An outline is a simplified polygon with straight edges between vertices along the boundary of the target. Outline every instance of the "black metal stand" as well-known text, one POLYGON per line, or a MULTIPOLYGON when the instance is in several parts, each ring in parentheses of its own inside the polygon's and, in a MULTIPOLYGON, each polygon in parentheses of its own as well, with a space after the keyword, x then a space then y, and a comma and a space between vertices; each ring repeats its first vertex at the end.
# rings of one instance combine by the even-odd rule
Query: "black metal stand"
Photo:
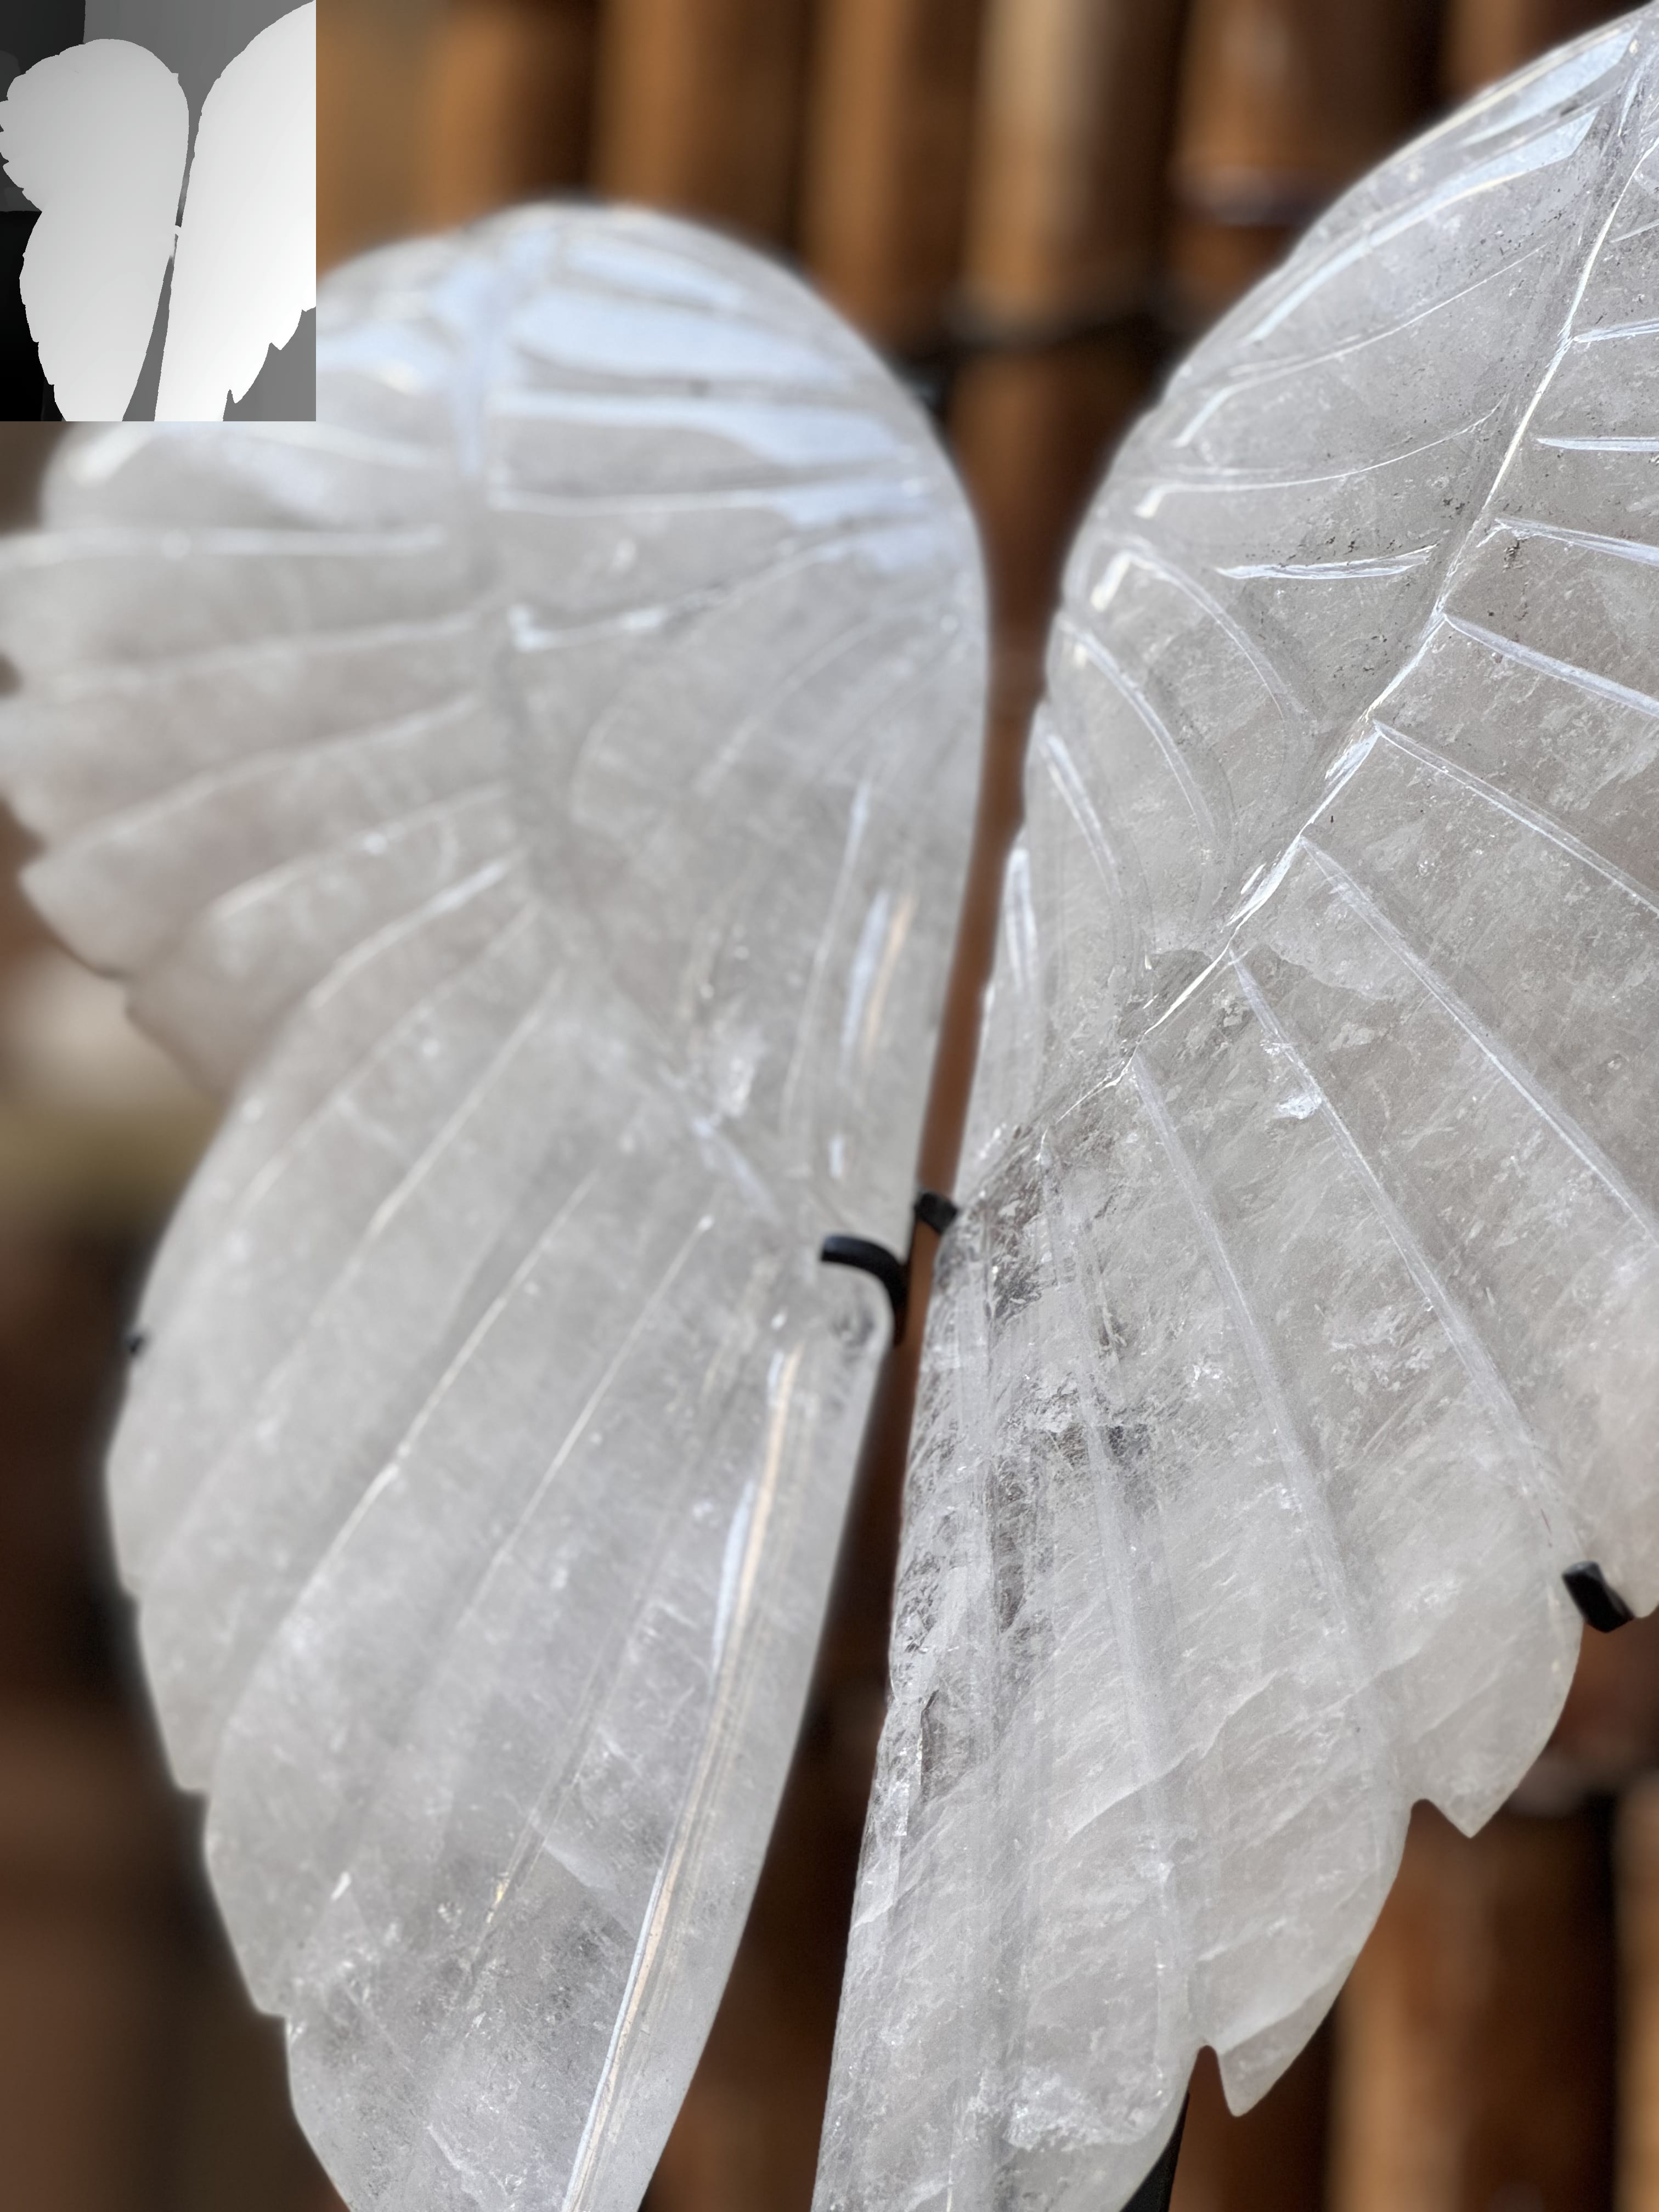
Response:
MULTIPOLYGON (((822 1263, 848 1267, 872 1275, 887 1292, 893 1316, 893 1343, 896 1346, 903 1340, 908 1304, 910 1255, 902 1261, 890 1249, 872 1240, 837 1232, 824 1238, 819 1255, 822 1263)), ((942 1237, 957 1215, 954 1201, 939 1193, 925 1189, 919 1193, 913 1206, 913 1218, 942 1237)))
POLYGON ((902 1339, 908 1305, 908 1267, 888 1248, 874 1241, 837 1232, 824 1238, 819 1254, 821 1263, 847 1267, 872 1275, 887 1292, 892 1312, 895 1344, 902 1339))
POLYGON ((1599 1564, 1592 1560, 1580 1562, 1564 1571, 1563 1580, 1583 1620, 1593 1630, 1607 1634, 1629 1622, 1635 1617, 1630 1607, 1607 1582, 1599 1564))

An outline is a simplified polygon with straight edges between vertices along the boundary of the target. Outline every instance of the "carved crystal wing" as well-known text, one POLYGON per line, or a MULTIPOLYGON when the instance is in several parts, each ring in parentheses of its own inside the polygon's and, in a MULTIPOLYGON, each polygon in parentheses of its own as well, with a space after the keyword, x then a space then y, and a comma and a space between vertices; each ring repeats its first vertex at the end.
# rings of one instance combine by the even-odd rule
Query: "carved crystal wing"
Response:
POLYGON ((976 1190, 945 1249, 929 1327, 896 1614, 893 1692, 860 1882, 818 2202, 821 2209, 1121 2206, 1170 2134, 1197 2049, 1213 2045, 1235 2106, 1267 2088, 1324 2014, 1388 1891, 1413 1800, 1428 1798, 1470 1830, 1498 1805, 1543 1741, 1565 1691, 1579 1635, 1562 1570, 1590 1557, 1637 1609, 1659 1601, 1659 18, 1650 9, 1488 94, 1363 183, 1199 349, 1112 470, 1073 550, 1034 740, 975 1103, 976 1190))
POLYGON ((867 1286, 814 1264, 827 1229, 904 1239, 921 1105, 964 854, 983 691, 983 611, 972 526, 932 436, 872 356, 781 270, 690 228, 637 215, 540 210, 358 263, 323 289, 316 426, 122 427, 69 445, 49 484, 47 530, 0 552, 0 643, 25 674, 0 749, 5 788, 45 842, 33 895, 88 959, 130 980, 134 1012, 231 1103, 156 1262, 111 1472, 115 1524, 167 1743, 181 1781, 210 1793, 209 1857, 254 1996, 288 2017, 297 2107, 355 2207, 559 2204, 634 2212, 689 2077, 735 1946, 794 1733, 884 1320, 867 1286))

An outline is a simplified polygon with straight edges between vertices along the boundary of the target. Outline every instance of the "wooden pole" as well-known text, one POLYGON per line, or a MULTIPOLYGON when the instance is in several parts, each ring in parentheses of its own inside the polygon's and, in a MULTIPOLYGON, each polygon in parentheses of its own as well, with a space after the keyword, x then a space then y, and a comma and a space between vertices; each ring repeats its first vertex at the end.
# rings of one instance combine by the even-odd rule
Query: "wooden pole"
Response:
POLYGON ((967 191, 981 0, 823 0, 814 44, 808 105, 801 235, 804 259, 829 298, 878 343, 896 352, 915 352, 938 343, 957 271, 967 191))
POLYGON ((1432 1809, 1418 1808, 1394 1890, 1338 2003, 1332 2110, 1331 2212, 1490 2212, 1494 2205, 1539 2212, 1600 2212, 1610 2203, 1614 2016, 1607 1821, 1594 1804, 1553 1818, 1503 1812, 1474 1839, 1464 1838, 1432 1809))
POLYGON ((579 185, 586 170, 596 23, 592 0, 461 0, 438 20, 429 49, 425 117, 425 153, 415 190, 422 224, 440 230, 528 198, 579 185))
POLYGON ((592 182, 602 195, 685 212, 761 239, 783 243, 792 235, 808 30, 806 0, 607 0, 601 23, 592 182))

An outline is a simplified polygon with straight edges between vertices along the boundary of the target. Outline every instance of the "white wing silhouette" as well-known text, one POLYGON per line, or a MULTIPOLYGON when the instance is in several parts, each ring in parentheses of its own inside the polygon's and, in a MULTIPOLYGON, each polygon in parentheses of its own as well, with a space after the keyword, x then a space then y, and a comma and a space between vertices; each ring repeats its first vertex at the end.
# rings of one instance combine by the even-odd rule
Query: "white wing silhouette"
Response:
POLYGON ((0 641, 27 678, 0 726, 0 779, 48 846, 30 875, 37 899, 88 958, 130 977, 138 1017, 234 1097, 146 1291, 143 1351, 112 1455, 113 1516, 167 1742, 182 1780, 210 1791, 210 1862, 252 1990, 289 2019, 298 2110, 355 2206, 556 2203, 634 2212, 691 2071, 736 1943, 793 1737, 883 1322, 866 1286, 815 1264, 827 1228, 903 1238, 913 1153, 966 843, 983 690, 983 612, 970 522, 927 428, 867 350, 781 270, 682 224, 546 209, 362 262, 323 287, 317 425, 121 428, 70 446, 50 485, 48 531, 0 550, 0 641))
POLYGON ((228 397, 241 400, 265 362, 268 349, 286 343, 303 312, 315 305, 315 7, 313 0, 263 30, 224 70, 203 101, 179 241, 156 410, 157 420, 221 420, 228 397))
POLYGON ((189 137, 189 110, 178 78, 146 49, 123 40, 100 39, 48 58, 15 79, 0 108, 0 155, 14 180, 41 211, 24 254, 20 293, 59 412, 68 420, 120 420, 131 399, 150 339, 163 276, 172 251, 189 137))
POLYGON ((1653 404, 1659 332, 1659 12, 1649 9, 1490 93, 1364 182, 1199 349, 1113 468, 1073 552, 1027 776, 1028 830, 1013 858, 975 1110, 978 1186, 944 1250, 932 1311, 896 1620, 893 1695, 865 1846, 817 2199, 820 2208, 1121 2207, 1169 2136, 1198 2047, 1214 2047, 1236 2108, 1263 2093, 1325 2013, 1388 1892, 1414 1798, 1473 1830, 1500 1803, 1547 1738, 1580 1637, 1562 1571, 1589 1558, 1638 1610, 1659 1601, 1659 448, 1653 404))

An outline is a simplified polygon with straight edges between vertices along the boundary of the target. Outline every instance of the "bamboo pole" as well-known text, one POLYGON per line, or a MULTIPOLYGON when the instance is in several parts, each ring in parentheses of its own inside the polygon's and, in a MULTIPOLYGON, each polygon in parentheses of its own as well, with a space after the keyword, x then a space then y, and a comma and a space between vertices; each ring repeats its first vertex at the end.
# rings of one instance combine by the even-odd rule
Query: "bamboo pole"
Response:
POLYGON ((763 239, 782 242, 792 234, 808 26, 805 0, 607 0, 601 22, 592 181, 601 194, 682 211, 763 239))
POLYGON ((878 343, 900 352, 924 348, 939 337, 958 265, 966 198, 981 0, 823 0, 812 56, 801 222, 803 258, 828 297, 878 343))
POLYGON ((1200 325, 1218 313, 1280 255, 1297 230, 1334 195, 1397 144, 1428 111, 1432 95, 1433 27, 1427 0, 1346 0, 1339 9, 1324 0, 1195 0, 1183 58, 1174 173, 1177 219, 1170 244, 1175 298, 1188 321, 1200 325))
POLYGON ((1395 1887, 1338 2004, 1332 2111, 1330 2212, 1488 2212, 1495 2205, 1544 2212, 1595 2212, 1607 2203, 1611 2184, 1613 1991, 1607 1822, 1594 1806, 1553 1818, 1502 1812, 1476 1838, 1464 1838, 1430 1808, 1417 1808, 1395 1887))
POLYGON ((592 0, 462 0, 441 16, 430 44, 426 95, 425 155, 415 191, 422 223, 441 229, 523 200, 578 185, 586 173, 596 22, 592 0))
POLYGON ((1607 19, 1626 12, 1622 6, 1607 4, 1607 0, 1448 0, 1443 28, 1441 64, 1442 86, 1448 100, 1459 100, 1524 64, 1535 56, 1607 19))
POLYGON ((319 11, 318 28, 318 264, 319 273, 375 245, 409 234, 419 227, 417 190, 424 149, 422 127, 428 53, 438 0, 332 0, 319 11))

